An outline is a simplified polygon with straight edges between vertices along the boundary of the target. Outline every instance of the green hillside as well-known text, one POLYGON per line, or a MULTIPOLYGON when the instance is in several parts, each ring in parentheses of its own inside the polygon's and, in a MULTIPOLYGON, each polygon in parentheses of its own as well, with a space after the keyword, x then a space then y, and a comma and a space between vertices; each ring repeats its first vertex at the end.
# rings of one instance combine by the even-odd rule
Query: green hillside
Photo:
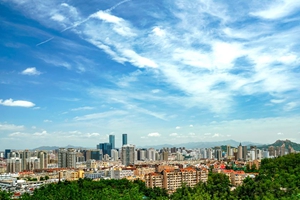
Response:
POLYGON ((283 145, 284 143, 287 150, 290 145, 294 150, 299 151, 300 151, 300 144, 293 142, 289 140, 278 140, 272 144, 270 144, 258 146, 259 149, 268 149, 269 146, 279 147, 283 145))

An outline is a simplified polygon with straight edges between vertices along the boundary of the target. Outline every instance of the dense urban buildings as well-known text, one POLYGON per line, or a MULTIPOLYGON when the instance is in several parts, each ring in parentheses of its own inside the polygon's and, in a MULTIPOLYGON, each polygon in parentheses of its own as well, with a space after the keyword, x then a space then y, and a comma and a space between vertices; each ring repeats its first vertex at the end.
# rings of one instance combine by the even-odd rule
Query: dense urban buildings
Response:
MULTIPOLYGON (((136 148, 136 146, 131 144, 126 144, 119 148, 112 148, 115 144, 115 135, 110 135, 107 142, 99 143, 96 149, 61 148, 54 150, 6 150, 0 153, 1 158, 0 163, 0 173, 8 174, 10 180, 15 180, 13 176, 20 178, 29 177, 37 181, 43 181, 46 174, 52 181, 63 180, 77 180, 85 177, 93 179, 101 179, 105 178, 118 179, 126 178, 130 180, 138 179, 143 180, 148 187, 157 187, 164 188, 171 194, 184 183, 188 186, 194 187, 198 182, 206 182, 208 178, 208 171, 225 174, 233 187, 241 185, 246 177, 254 177, 258 174, 252 173, 246 173, 244 169, 259 169, 262 158, 272 158, 296 152, 289 144, 288 149, 284 142, 281 146, 271 146, 261 149, 254 145, 248 146, 240 144, 236 147, 228 145, 205 148, 188 149, 184 147, 166 147, 161 149, 149 148, 136 148)), ((122 143, 127 142, 127 134, 122 134, 122 143)))

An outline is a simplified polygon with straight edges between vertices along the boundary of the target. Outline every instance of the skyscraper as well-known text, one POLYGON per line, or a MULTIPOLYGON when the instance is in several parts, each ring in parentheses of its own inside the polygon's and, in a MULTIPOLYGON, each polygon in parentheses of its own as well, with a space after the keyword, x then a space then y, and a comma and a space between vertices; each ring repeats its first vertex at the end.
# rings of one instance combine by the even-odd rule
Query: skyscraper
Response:
POLYGON ((60 148, 58 152, 58 167, 61 168, 66 168, 64 167, 71 168, 75 168, 76 166, 76 153, 75 149, 71 148, 66 149, 64 148, 60 148))
POLYGON ((133 145, 127 144, 129 145, 123 145, 122 148, 121 158, 122 162, 123 165, 127 166, 131 164, 134 164, 135 152, 135 146, 133 145))
POLYGON ((111 155, 111 148, 112 150, 111 145, 110 143, 100 143, 98 146, 100 147, 98 148, 102 150, 102 154, 104 157, 107 153, 110 157, 111 155))
POLYGON ((109 142, 111 145, 111 149, 115 149, 115 135, 109 135, 109 142))
POLYGON ((238 160, 242 160, 243 158, 243 149, 241 143, 240 144, 238 147, 237 158, 238 160))
POLYGON ((248 152, 247 147, 248 146, 242 146, 242 157, 245 162, 247 159, 248 152))
POLYGON ((122 146, 125 145, 127 145, 127 134, 122 134, 122 146))
POLYGON ((11 151, 11 149, 5 149, 4 158, 7 159, 9 158, 9 155, 11 151))

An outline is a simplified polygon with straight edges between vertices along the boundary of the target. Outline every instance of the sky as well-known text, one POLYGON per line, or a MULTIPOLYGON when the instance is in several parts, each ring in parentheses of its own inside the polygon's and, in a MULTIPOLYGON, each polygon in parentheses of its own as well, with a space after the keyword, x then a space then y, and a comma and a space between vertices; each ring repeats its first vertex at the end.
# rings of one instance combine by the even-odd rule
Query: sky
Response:
POLYGON ((116 138, 116 147, 121 147, 122 133, 128 133, 128 143, 140 146, 148 146, 160 144, 178 144, 192 142, 233 140, 263 143, 272 143, 279 139, 288 139, 300 144, 300 1, 284 0, 267 1, 263 0, 237 1, 187 0, 125 0, 121 1, 117 0, 55 0, 47 1, 25 0, 0 0, 0 150, 33 148, 41 146, 62 146, 71 145, 96 148, 99 143, 108 142, 108 135, 113 134, 116 138))

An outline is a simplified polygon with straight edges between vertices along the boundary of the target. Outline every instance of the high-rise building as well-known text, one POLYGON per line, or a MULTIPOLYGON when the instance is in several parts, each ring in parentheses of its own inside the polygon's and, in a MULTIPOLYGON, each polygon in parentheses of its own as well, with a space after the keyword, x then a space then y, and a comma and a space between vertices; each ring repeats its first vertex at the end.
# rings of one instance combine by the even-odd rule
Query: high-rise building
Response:
POLYGON ((8 159, 9 157, 9 155, 11 151, 11 149, 5 149, 4 156, 5 159, 8 159))
POLYGON ((122 134, 122 146, 129 144, 126 142, 128 142, 127 139, 127 134, 122 134))
POLYGON ((24 151, 20 153, 20 157, 22 160, 22 170, 29 170, 29 166, 27 162, 27 159, 31 157, 31 152, 28 150, 24 150, 24 151))
POLYGON ((111 145, 111 149, 115 149, 115 135, 109 135, 109 142, 111 145))
POLYGON ((111 156, 111 148, 112 150, 111 145, 110 143, 99 143, 99 145, 98 146, 100 150, 102 150, 103 157, 104 156, 107 154, 110 156, 111 156))
POLYGON ((13 157, 8 159, 7 160, 7 168, 6 172, 9 173, 14 173, 21 172, 22 170, 22 159, 21 159, 18 157, 13 157))
POLYGON ((244 159, 243 158, 243 148, 241 144, 241 142, 238 147, 237 155, 237 159, 240 160, 244 159))
POLYGON ((149 148, 147 151, 147 159, 151 161, 155 161, 156 159, 156 150, 153 148, 149 148))
POLYGON ((248 152, 247 147, 248 146, 242 146, 242 159, 246 161, 247 159, 248 152))
POLYGON ((232 156, 231 146, 227 145, 227 150, 226 148, 227 152, 226 150, 227 158, 228 158, 232 156))
POLYGON ((99 160, 102 160, 103 157, 102 152, 100 149, 95 149, 97 150, 92 150, 90 151, 91 155, 90 159, 97 160, 95 161, 99 160))
POLYGON ((76 166, 76 153, 75 149, 71 148, 66 149, 64 148, 60 148, 58 152, 58 167, 61 168, 75 168, 76 166))
POLYGON ((215 159, 219 160, 220 161, 222 157, 222 154, 221 147, 216 147, 215 150, 215 159))
POLYGON ((122 152, 121 156, 122 164, 126 166, 131 165, 129 164, 134 164, 135 152, 135 147, 134 145, 126 144, 128 145, 123 145, 122 148, 122 152))
POLYGON ((284 156, 285 154, 285 144, 284 142, 280 148, 280 156, 284 156))
POLYGON ((273 157, 278 156, 276 154, 275 147, 274 146, 270 146, 268 147, 269 155, 270 156, 275 156, 273 157))
POLYGON ((161 160, 166 161, 168 161, 168 157, 169 153, 168 151, 163 151, 161 154, 161 160))
POLYGON ((113 161, 117 161, 119 158, 119 153, 116 149, 112 149, 111 152, 111 160, 113 161))
POLYGON ((39 157, 39 162, 40 164, 39 169, 46 169, 48 166, 48 155, 47 153, 43 151, 39 151, 37 155, 38 159, 39 157))
POLYGON ((144 161, 146 160, 146 150, 144 149, 139 149, 137 152, 137 160, 144 161))

